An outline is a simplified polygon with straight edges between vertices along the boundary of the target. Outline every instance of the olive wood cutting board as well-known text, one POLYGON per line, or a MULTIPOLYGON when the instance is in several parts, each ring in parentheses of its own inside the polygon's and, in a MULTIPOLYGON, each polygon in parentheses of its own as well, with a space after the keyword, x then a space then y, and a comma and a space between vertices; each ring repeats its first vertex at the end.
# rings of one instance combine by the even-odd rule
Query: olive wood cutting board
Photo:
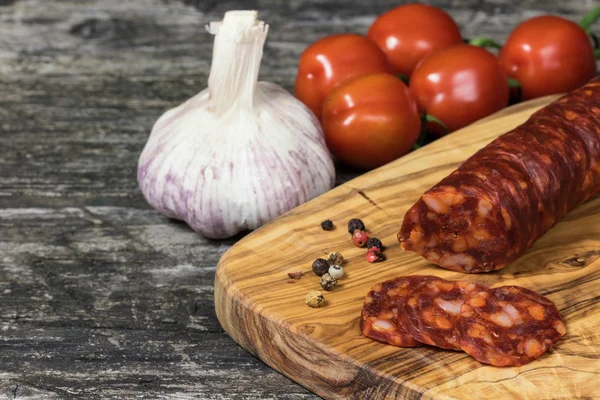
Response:
POLYGON ((506 268, 491 273, 471 275, 445 270, 410 252, 402 252, 396 238, 405 212, 423 192, 448 174, 469 156, 501 134, 524 122, 533 112, 556 97, 547 97, 513 106, 411 153, 387 165, 358 177, 291 211, 240 240, 220 260, 215 279, 215 305, 220 324, 235 341, 276 370, 324 398, 397 399, 547 399, 600 398, 600 222, 600 195, 572 211, 545 235, 524 255, 506 268), (365 338, 359 330, 360 312, 365 295, 377 282, 408 274, 430 274, 449 279, 460 279, 492 286, 521 285, 545 295, 557 305, 567 325, 568 333, 539 359, 521 367, 495 367, 479 363, 464 353, 430 347, 398 348, 365 338), (321 290, 318 277, 311 272, 312 261, 337 250, 346 257, 345 274, 333 292, 324 292, 326 303, 322 308, 308 308, 303 300, 310 290, 321 290), (347 232, 347 220, 360 217, 373 236, 379 237, 386 248, 386 262, 370 264, 365 261, 366 249, 354 247, 347 232), (288 282, 287 272, 305 271, 304 277, 292 284, 288 282), (332 231, 322 231, 319 223, 330 218, 337 227, 332 231))

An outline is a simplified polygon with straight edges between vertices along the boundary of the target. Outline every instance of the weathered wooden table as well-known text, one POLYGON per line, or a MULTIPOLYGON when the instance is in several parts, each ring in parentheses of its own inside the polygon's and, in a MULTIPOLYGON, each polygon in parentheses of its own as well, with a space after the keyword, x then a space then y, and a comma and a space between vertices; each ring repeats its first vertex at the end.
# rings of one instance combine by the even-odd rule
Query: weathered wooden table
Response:
MULTIPOLYGON (((212 37, 203 30, 207 22, 220 19, 227 9, 254 8, 271 27, 260 76, 292 89, 298 55, 311 41, 333 32, 365 32, 375 16, 402 1, 312 0, 134 0, 0 0, 0 396, 4 398, 181 398, 315 398, 311 393, 270 369, 236 345, 220 328, 213 307, 213 278, 218 258, 237 240, 212 241, 201 238, 184 225, 162 217, 149 208, 136 186, 136 162, 153 123, 163 111, 181 102, 206 86, 212 50, 212 37)), ((542 13, 555 13, 577 20, 594 5, 594 0, 527 1, 440 0, 432 2, 453 14, 467 37, 485 35, 501 41, 518 21, 542 13)), ((338 183, 349 179, 358 173, 338 168, 338 183)))

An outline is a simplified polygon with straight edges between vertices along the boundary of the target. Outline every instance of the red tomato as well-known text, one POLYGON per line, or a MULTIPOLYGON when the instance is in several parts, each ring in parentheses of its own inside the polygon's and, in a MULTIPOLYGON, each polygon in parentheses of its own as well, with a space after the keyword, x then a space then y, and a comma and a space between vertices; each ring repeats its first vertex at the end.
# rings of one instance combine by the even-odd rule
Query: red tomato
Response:
POLYGON ((462 43, 462 37, 458 26, 452 18, 442 10, 435 7, 423 4, 406 4, 393 9, 383 14, 377 18, 370 28, 367 36, 383 50, 396 73, 410 76, 418 62, 433 51, 462 43))
POLYGON ((328 147, 338 159, 351 166, 368 169, 383 165, 409 152, 419 136, 421 128, 421 121, 417 106, 407 87, 398 77, 385 73, 360 76, 346 81, 334 88, 326 100, 323 109, 323 126, 328 147))
POLYGON ((295 85, 295 96, 310 108, 320 120, 324 99, 335 86, 344 80, 355 76, 378 72, 390 72, 390 67, 386 60, 385 54, 373 43, 363 36, 356 34, 339 34, 323 38, 315 42, 304 51, 300 59, 295 85))
POLYGON ((421 110, 441 120, 451 132, 467 125, 493 113, 507 106, 509 98, 509 89, 507 79, 495 56, 486 50, 479 47, 464 44, 438 51, 425 58, 415 69, 410 80, 410 89, 421 110))
POLYGON ((524 99, 529 99, 551 94, 566 92, 576 89, 584 84, 596 74, 596 64, 593 47, 586 33, 579 25, 566 19, 554 16, 540 16, 528 20, 522 23, 511 33, 499 54, 499 58, 508 76, 516 79, 521 85, 524 99))

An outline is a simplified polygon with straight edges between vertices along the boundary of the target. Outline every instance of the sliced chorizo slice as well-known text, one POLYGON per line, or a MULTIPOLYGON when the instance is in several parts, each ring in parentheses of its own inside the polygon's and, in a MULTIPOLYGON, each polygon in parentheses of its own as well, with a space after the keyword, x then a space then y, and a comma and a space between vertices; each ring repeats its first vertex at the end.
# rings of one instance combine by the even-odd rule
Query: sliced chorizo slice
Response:
POLYGON ((433 276, 417 275, 400 277, 380 283, 374 286, 367 295, 364 301, 361 318, 361 330, 364 335, 372 339, 400 347, 414 347, 422 345, 406 332, 405 327, 399 324, 397 317, 399 303, 410 291, 415 286, 423 282, 441 279, 433 276))
POLYGON ((557 308, 550 300, 526 288, 515 286, 504 286, 475 293, 462 305, 458 327, 460 348, 468 354, 483 363, 499 366, 520 366, 538 358, 566 333, 566 328, 557 308))
POLYGON ((400 323, 413 338, 423 343, 447 349, 460 350, 458 327, 461 306, 472 293, 484 290, 488 287, 463 281, 431 280, 422 282, 415 287, 404 299, 398 310, 398 319, 400 323))
POLYGON ((402 249, 416 252, 431 262, 452 270, 470 273, 486 272, 501 269, 523 254, 534 242, 572 209, 600 191, 600 77, 596 77, 580 88, 564 96, 533 114, 525 123, 496 139, 469 158, 456 170, 426 192, 406 213, 398 236, 402 249))

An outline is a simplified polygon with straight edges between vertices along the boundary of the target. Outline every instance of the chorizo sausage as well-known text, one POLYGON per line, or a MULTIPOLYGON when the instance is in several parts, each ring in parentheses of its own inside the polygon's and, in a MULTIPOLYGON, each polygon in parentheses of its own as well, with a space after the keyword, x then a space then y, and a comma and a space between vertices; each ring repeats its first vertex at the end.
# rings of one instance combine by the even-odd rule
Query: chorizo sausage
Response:
POLYGON ((471 293, 480 292, 487 287, 464 281, 449 281, 440 279, 421 282, 405 296, 398 308, 398 321, 413 338, 420 342, 447 349, 460 350, 458 327, 461 306, 471 293))
POLYGON ((419 200, 406 213, 398 236, 402 249, 417 252, 429 261, 448 269, 469 273, 486 272, 502 268, 523 254, 542 235, 568 212, 600 191, 600 77, 596 77, 580 88, 564 96, 533 114, 524 124, 499 137, 466 160, 459 168, 423 194, 419 200))
POLYGON ((398 310, 398 304, 410 291, 414 287, 422 282, 442 279, 432 276, 427 276, 415 275, 413 276, 401 277, 386 281, 375 285, 367 295, 364 301, 361 318, 361 330, 364 335, 372 339, 400 347, 414 347, 422 345, 406 332, 406 328, 399 323, 397 318, 398 310))
POLYGON ((460 346, 465 352, 481 362, 497 366, 519 366, 538 358, 554 343, 566 333, 566 328, 556 307, 550 300, 528 289, 516 286, 505 286, 486 290, 473 294, 461 307, 458 329, 460 346))

